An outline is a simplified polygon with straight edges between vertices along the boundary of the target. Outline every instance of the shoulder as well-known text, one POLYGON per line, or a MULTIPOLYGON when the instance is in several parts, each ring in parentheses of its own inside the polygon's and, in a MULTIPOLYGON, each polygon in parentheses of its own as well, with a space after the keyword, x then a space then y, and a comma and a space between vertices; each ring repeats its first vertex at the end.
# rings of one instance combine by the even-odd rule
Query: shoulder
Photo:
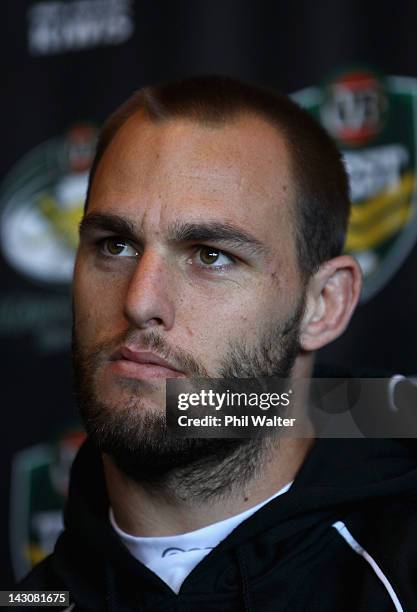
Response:
POLYGON ((51 554, 31 570, 31 572, 17 583, 15 588, 25 590, 54 590, 58 589, 65 590, 65 586, 64 582, 57 573, 54 566, 54 554, 51 554))
POLYGON ((348 517, 345 521, 339 521, 334 526, 349 548, 363 560, 372 572, 375 578, 383 584, 392 597, 396 598, 403 605, 396 610, 416 610, 417 600, 417 491, 415 495, 391 499, 381 498, 367 508, 365 512, 348 517))

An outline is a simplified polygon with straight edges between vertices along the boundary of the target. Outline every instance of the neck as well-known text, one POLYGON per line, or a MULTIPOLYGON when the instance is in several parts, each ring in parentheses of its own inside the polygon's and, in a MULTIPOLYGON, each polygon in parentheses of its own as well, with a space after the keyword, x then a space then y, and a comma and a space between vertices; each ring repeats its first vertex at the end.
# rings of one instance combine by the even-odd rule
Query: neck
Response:
MULTIPOLYGON (((311 439, 281 439, 275 449, 270 448, 266 450, 260 464, 251 479, 242 486, 232 486, 217 493, 213 492, 209 498, 193 494, 184 495, 180 473, 173 475, 163 488, 154 489, 132 480, 122 473, 107 454, 103 456, 104 470, 110 501, 117 524, 126 532, 132 535, 148 537, 153 536, 168 536, 193 531, 243 512, 271 496, 294 478, 304 459, 312 443, 311 439)), ((206 482, 215 477, 214 471, 223 471, 228 467, 220 464, 204 475, 206 482)), ((188 482, 187 490, 192 489, 192 483, 188 482)))

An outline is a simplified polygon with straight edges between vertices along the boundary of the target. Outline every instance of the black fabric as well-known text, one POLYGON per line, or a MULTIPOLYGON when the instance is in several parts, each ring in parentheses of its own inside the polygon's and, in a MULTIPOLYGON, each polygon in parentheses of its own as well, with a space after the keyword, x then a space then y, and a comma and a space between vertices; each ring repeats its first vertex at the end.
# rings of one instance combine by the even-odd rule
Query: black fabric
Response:
POLYGON ((89 442, 83 446, 73 466, 69 500, 65 515, 66 530, 58 540, 54 553, 38 566, 18 587, 24 589, 69 589, 75 612, 86 610, 140 611, 238 611, 255 612, 278 611, 387 612, 395 609, 387 590, 369 564, 351 548, 332 525, 337 521, 343 521, 353 536, 376 561, 390 582, 405 611, 417 610, 417 468, 415 445, 406 441, 356 439, 352 440, 317 440, 289 491, 268 504, 237 528, 190 573, 177 596, 162 580, 133 558, 121 543, 108 521, 108 503, 100 457, 89 442))

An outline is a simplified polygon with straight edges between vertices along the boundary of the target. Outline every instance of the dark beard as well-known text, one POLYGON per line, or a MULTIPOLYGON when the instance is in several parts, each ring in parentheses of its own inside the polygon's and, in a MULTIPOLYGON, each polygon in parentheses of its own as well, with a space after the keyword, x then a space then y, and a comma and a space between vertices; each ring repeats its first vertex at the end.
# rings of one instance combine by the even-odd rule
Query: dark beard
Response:
MULTIPOLYGON (((229 439, 174 438, 167 429, 165 415, 140 409, 140 395, 144 383, 136 380, 125 380, 122 385, 131 392, 131 400, 123 406, 112 406, 100 401, 97 395, 95 376, 98 368, 109 353, 109 343, 99 346, 90 355, 83 355, 74 326, 73 335, 73 359, 75 387, 82 419, 89 437, 100 452, 108 454, 120 470, 134 481, 150 489, 165 491, 183 499, 192 499, 196 502, 203 503, 212 497, 230 493, 231 487, 240 489, 255 477, 268 457, 268 449, 279 441, 269 437, 229 439)), ((278 327, 264 335, 256 347, 250 347, 241 342, 236 342, 222 361, 216 378, 253 378, 274 376, 288 379, 300 349, 299 342, 299 327, 304 311, 304 295, 294 314, 278 327)), ((207 372, 190 354, 171 350, 160 336, 152 332, 141 339, 141 347, 156 351, 166 358, 175 353, 176 364, 180 364, 189 377, 208 378, 207 372)), ((135 335, 136 331, 129 331, 111 342, 112 347, 117 346, 135 335)))

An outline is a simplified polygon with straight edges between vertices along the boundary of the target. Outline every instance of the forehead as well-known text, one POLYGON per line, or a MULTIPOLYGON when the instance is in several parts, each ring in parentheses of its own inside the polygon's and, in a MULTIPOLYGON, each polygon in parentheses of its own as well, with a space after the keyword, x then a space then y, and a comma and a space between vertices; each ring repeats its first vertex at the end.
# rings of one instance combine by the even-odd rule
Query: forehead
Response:
POLYGON ((293 244, 292 234, 293 198, 291 192, 289 162, 286 143, 278 130, 259 117, 243 116, 228 124, 213 127, 182 119, 153 122, 137 112, 120 128, 107 148, 98 166, 92 187, 88 212, 109 212, 128 216, 141 223, 158 224, 160 231, 174 220, 194 221, 208 218, 237 224, 258 234, 259 238, 266 241, 276 240, 277 233, 293 244))

